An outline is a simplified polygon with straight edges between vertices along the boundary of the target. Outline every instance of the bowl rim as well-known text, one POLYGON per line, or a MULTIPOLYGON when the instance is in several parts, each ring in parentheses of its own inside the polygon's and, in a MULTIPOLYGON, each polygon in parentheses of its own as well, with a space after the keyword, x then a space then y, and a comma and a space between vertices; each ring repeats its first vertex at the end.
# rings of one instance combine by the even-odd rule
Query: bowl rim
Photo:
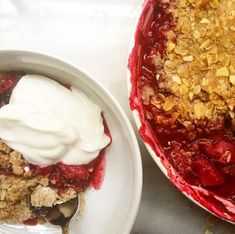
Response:
MULTIPOLYGON (((161 161, 160 157, 156 154, 150 145, 144 140, 139 132, 140 129, 142 125, 140 117, 140 113, 135 109, 132 110, 130 107, 130 100, 129 102, 129 107, 131 111, 133 119, 139 135, 144 145, 151 157, 157 165, 161 171, 166 177, 169 181, 169 182, 173 184, 175 188, 179 191, 187 198, 195 204, 204 210, 217 217, 227 222, 235 225, 235 222, 229 220, 222 217, 218 215, 201 204, 196 200, 189 194, 183 191, 175 185, 173 181, 169 177, 167 169, 166 169, 161 161)), ((140 22, 142 14, 145 9, 147 5, 151 0, 144 0, 140 12, 137 17, 134 26, 133 25, 132 37, 129 44, 128 58, 129 60, 131 56, 136 42, 136 35, 138 31, 138 26, 140 22)), ((127 87, 129 101, 131 96, 132 86, 131 79, 132 73, 129 67, 128 67, 126 75, 127 79, 127 87)))
POLYGON ((121 121, 126 125, 127 129, 130 134, 131 138, 129 139, 131 144, 130 144, 133 149, 133 163, 134 161, 133 170, 135 173, 133 178, 135 179, 135 184, 133 192, 134 196, 131 201, 131 208, 128 212, 128 219, 126 220, 126 224, 123 228, 123 234, 126 233, 126 234, 130 233, 132 229, 138 213, 142 194, 143 180, 142 160, 139 145, 134 131, 129 119, 119 103, 118 102, 108 89, 105 88, 103 84, 98 81, 82 69, 81 69, 76 65, 61 56, 56 56, 51 53, 41 52, 34 50, 5 49, 0 51, 0 55, 6 54, 13 55, 35 56, 37 57, 49 59, 63 64, 70 69, 72 69, 76 72, 80 72, 83 76, 100 89, 115 106, 121 117, 121 121))

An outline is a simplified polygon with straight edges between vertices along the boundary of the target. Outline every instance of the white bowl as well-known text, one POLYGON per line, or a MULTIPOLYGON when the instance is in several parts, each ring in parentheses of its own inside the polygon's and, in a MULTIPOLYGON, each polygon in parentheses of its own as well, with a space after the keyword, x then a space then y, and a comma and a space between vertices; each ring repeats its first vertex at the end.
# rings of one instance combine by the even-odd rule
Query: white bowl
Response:
MULTIPOLYGON (((130 232, 137 214, 141 196, 142 186, 142 169, 140 152, 134 132, 128 119, 119 105, 108 91, 105 90, 101 85, 81 71, 73 66, 67 63, 53 57, 33 52, 21 51, 0 51, 0 71, 4 70, 8 71, 15 70, 38 73, 48 76, 60 82, 69 84, 78 88, 83 92, 103 109, 105 118, 112 134, 113 141, 106 151, 106 172, 103 184, 100 190, 88 189, 86 193, 86 203, 83 216, 80 216, 70 224, 70 234, 126 234, 130 232)), ((61 233, 60 228, 52 225, 39 225, 35 226, 13 225, 0 225, 0 234, 28 234, 32 233, 45 234, 52 234, 61 233)))
MULTIPOLYGON (((226 212, 223 212, 217 207, 210 204, 207 199, 211 194, 205 189, 201 187, 196 186, 192 186, 185 181, 175 170, 168 161, 160 144, 156 143, 157 144, 153 143, 156 149, 154 150, 152 146, 147 142, 143 138, 140 133, 140 136, 149 153, 155 162, 166 177, 188 198, 197 205, 205 210, 218 217, 230 223, 235 224, 232 217, 226 212)), ((145 20, 151 19, 151 14, 153 14, 153 7, 148 8, 152 1, 153 0, 145 0, 141 11, 140 16, 136 23, 135 32, 134 30, 132 41, 130 45, 130 58, 134 55, 134 51, 136 44, 136 38, 139 34, 138 28, 141 24, 141 30, 144 31, 144 26, 146 26, 145 20)), ((133 109, 132 112, 133 117, 138 130, 140 130, 142 126, 142 118, 140 113, 138 109, 133 109)), ((230 211, 235 214, 235 207, 233 203, 221 198, 217 196, 215 198, 219 201, 230 211)), ((128 90, 129 96, 131 96, 132 87, 131 78, 133 74, 129 67, 127 76, 128 90)), ((139 50, 137 50, 136 57, 138 58, 139 54, 139 50)), ((152 135, 150 130, 148 134, 152 135)), ((140 63, 136 63, 140 66, 140 63)))

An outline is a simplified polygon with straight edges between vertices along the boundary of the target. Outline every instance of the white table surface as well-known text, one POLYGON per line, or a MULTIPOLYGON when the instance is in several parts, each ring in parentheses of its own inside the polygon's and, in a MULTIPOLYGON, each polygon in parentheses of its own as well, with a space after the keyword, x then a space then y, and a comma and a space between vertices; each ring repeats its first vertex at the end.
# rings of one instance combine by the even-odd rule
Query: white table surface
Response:
MULTIPOLYGON (((129 46, 135 22, 141 8, 142 0, 0 0, 0 49, 25 49, 48 53, 52 55, 60 57, 76 65, 101 82, 108 89, 112 92, 132 121, 131 115, 129 109, 126 82, 126 71, 129 46)), ((140 141, 143 163, 144 179, 142 199, 139 212, 133 229, 132 234, 204 234, 207 228, 215 234, 231 234, 235 233, 235 226, 219 220, 217 224, 213 227, 207 224, 207 218, 209 214, 196 206, 186 198, 177 190, 170 183, 163 175, 148 154, 140 141)))

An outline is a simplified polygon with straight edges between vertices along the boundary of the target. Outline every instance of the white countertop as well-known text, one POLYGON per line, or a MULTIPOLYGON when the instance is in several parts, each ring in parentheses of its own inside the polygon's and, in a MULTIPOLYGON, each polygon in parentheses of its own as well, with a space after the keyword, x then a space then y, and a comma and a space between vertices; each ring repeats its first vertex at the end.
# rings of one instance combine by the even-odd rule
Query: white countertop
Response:
MULTIPOLYGON (((76 65, 96 79, 100 81, 117 99, 132 121, 131 115, 129 109, 126 83, 127 62, 129 46, 135 22, 141 8, 142 0, 0 0, 0 49, 25 49, 48 53, 54 56, 60 57, 76 65)), ((235 226, 219 220, 217 224, 213 227, 207 224, 207 218, 209 214, 196 206, 185 197, 176 189, 170 183, 163 175, 150 157, 141 142, 140 143, 143 161, 144 178, 143 193, 139 213, 131 234, 204 234, 207 229, 211 231, 215 234, 235 234, 235 226)))

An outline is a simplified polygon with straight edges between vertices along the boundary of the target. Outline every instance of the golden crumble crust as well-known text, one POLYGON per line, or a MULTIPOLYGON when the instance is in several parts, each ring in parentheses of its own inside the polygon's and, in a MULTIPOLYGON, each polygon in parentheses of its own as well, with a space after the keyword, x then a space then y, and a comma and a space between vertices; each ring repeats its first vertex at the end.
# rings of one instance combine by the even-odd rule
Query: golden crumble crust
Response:
POLYGON ((10 176, 0 175, 0 220, 6 222, 22 222, 25 220, 29 219, 31 217, 32 213, 30 209, 30 197, 31 189, 37 185, 40 181, 36 178, 28 179, 26 179, 22 177, 10 176))
POLYGON ((30 205, 26 198, 24 198, 14 203, 0 201, 0 222, 11 223, 21 223, 26 220, 32 217, 32 212, 29 205, 30 205))
POLYGON ((153 56, 153 63, 157 67, 161 62, 162 68, 158 74, 166 74, 155 76, 159 84, 159 88, 165 89, 169 95, 155 92, 153 88, 147 85, 143 88, 141 96, 144 104, 148 105, 150 103, 165 113, 164 121, 162 121, 163 116, 158 116, 157 123, 161 124, 172 125, 176 119, 184 125, 191 125, 187 121, 196 124, 205 120, 210 120, 210 124, 223 125, 224 119, 229 119, 234 129, 235 127, 235 115, 234 111, 235 103, 235 13, 235 0, 177 0, 170 9, 172 13, 176 28, 168 32, 168 39, 165 58, 161 59, 158 55, 153 56), (167 116, 171 116, 170 120, 167 123, 167 116))
MULTIPOLYGON (((21 154, 13 150, 0 140, 0 171, 9 172, 8 174, 0 173, 0 222, 13 223, 21 223, 27 220, 35 217, 32 207, 38 208, 43 207, 51 207, 57 204, 60 204, 76 197, 78 193, 72 188, 68 188, 64 189, 63 193, 59 192, 55 189, 49 187, 49 179, 45 176, 32 176, 31 171, 25 170, 25 166, 27 163, 24 159, 21 154)), ((39 217, 39 221, 42 223, 43 219, 39 217)))

